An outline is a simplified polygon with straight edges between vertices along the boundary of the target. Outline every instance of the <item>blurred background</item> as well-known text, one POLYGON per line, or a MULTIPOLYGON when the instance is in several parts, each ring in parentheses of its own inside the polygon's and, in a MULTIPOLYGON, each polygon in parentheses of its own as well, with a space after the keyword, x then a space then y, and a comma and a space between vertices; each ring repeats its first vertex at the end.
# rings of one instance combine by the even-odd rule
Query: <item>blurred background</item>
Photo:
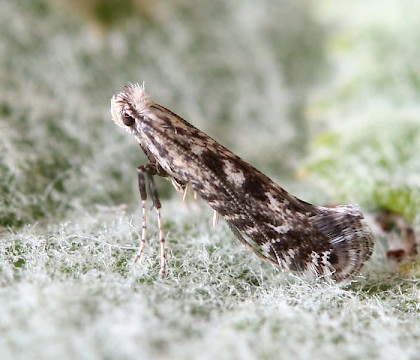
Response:
POLYGON ((420 261, 411 262, 420 247, 418 235, 420 200, 420 2, 404 0, 341 1, 327 0, 244 0, 240 1, 176 0, 0 0, 0 359, 218 359, 222 353, 225 359, 330 359, 340 353, 342 359, 416 359, 419 353, 420 261), (141 226, 136 167, 147 162, 134 138, 111 121, 110 100, 128 82, 143 83, 154 101, 169 108, 254 165, 295 195, 316 204, 359 203, 375 236, 375 252, 355 282, 344 287, 303 280, 298 276, 278 271, 243 248, 223 223, 212 229, 210 208, 190 195, 185 204, 167 180, 157 179, 168 243, 168 279, 159 279, 158 229, 154 212, 148 220, 150 244, 140 266, 133 266, 141 226))
MULTIPOLYGON (((135 207, 137 198, 135 166, 146 162, 135 140, 112 123, 109 110, 110 98, 128 82, 144 82, 153 100, 176 112, 301 197, 317 203, 353 202, 372 212, 388 210, 415 222, 420 203, 420 105, 420 21, 420 3, 408 1, 354 1, 350 2, 294 0, 195 1, 109 0, 47 0, 17 1, 6 0, 0 3, 0 226, 8 228, 39 222, 61 221, 100 205, 111 206, 125 203, 135 207)), ((162 196, 172 196, 175 192, 168 189, 162 196)))

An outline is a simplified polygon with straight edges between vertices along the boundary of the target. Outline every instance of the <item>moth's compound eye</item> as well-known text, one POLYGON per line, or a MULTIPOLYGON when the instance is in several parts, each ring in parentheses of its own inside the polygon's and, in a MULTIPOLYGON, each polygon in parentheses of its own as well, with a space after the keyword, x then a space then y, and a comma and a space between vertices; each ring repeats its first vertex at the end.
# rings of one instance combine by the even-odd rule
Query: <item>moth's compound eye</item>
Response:
POLYGON ((124 125, 128 126, 132 126, 135 122, 135 119, 131 116, 125 113, 124 113, 122 117, 122 118, 124 125))

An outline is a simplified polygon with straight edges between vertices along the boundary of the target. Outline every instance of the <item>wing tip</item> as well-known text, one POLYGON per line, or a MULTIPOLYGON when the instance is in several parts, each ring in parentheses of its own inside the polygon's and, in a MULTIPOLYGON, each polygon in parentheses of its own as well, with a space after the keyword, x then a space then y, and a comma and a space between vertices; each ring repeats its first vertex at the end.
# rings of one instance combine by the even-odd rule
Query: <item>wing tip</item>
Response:
POLYGON ((373 251, 374 243, 371 232, 362 213, 358 207, 354 205, 341 205, 330 208, 323 208, 323 213, 317 217, 316 224, 319 231, 325 236, 332 246, 332 248, 325 263, 332 270, 329 277, 338 282, 348 280, 357 275, 364 264, 370 257, 373 251))

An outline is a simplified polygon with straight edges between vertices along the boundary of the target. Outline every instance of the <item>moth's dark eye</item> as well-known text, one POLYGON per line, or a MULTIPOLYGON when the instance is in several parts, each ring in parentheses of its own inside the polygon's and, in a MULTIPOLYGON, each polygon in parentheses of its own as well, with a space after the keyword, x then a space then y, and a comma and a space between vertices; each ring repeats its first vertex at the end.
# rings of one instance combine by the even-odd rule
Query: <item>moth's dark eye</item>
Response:
POLYGON ((123 114, 122 118, 124 125, 129 126, 131 126, 135 123, 135 119, 131 116, 127 114, 123 114))

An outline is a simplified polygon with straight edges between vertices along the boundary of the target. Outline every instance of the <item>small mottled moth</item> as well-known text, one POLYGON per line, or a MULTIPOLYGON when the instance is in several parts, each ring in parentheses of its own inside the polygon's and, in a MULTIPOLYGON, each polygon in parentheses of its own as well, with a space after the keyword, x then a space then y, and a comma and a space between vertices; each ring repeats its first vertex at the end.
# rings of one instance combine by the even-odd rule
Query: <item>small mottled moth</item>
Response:
POLYGON ((288 269, 338 281, 346 280, 356 275, 372 253, 373 243, 370 231, 360 210, 355 205, 343 205, 332 207, 314 206, 293 196, 262 173, 207 135, 180 117, 164 107, 153 102, 145 92, 144 86, 128 84, 123 91, 111 99, 111 113, 114 122, 134 135, 149 160, 148 164, 138 167, 139 189, 142 201, 142 230, 139 250, 136 260, 141 258, 146 241, 146 186, 148 182, 154 207, 157 211, 161 252, 161 276, 166 276, 166 244, 160 212, 161 207, 153 177, 157 175, 170 179, 178 191, 185 191, 189 185, 219 214, 225 219, 235 235, 244 245, 259 257, 272 263, 284 270, 288 269))

